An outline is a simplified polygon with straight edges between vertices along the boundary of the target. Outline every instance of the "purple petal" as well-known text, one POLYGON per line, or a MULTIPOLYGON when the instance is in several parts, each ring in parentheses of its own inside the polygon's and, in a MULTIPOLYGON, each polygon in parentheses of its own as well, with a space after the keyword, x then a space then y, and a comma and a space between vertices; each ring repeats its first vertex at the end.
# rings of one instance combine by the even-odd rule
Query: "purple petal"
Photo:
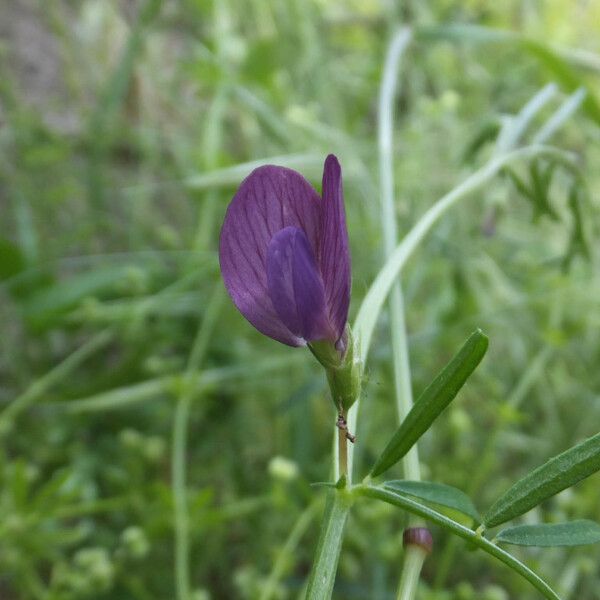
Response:
POLYGON ((325 301, 325 291, 315 258, 306 235, 303 230, 296 227, 286 227, 275 235, 268 247, 267 262, 267 274, 269 294, 276 311, 284 325, 296 336, 308 342, 327 338, 331 339, 334 335, 328 322, 325 301))
POLYGON ((329 320, 333 326, 338 340, 342 336, 347 320, 350 300, 351 278, 351 264, 345 215, 341 172, 341 168, 337 159, 334 155, 330 155, 325 159, 322 188, 322 196, 323 208, 320 241, 319 263, 325 290, 325 299, 327 307, 329 320))
POLYGON ((229 206, 221 232, 219 253, 221 269, 227 290, 238 309, 260 332, 290 346, 303 345, 303 340, 294 335, 282 321, 274 307, 268 292, 266 262, 269 243, 275 234, 286 227, 292 226, 303 230, 314 253, 318 252, 320 229, 320 198, 307 180, 297 172, 286 168, 269 165, 254 170, 242 183, 229 206))

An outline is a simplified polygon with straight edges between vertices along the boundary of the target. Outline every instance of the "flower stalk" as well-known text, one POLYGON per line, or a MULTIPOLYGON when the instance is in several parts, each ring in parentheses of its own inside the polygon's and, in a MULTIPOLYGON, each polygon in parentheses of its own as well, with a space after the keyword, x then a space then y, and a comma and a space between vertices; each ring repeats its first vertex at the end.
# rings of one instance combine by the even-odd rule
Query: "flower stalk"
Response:
MULTIPOLYGON (((389 259, 397 245, 397 231, 394 201, 393 158, 393 101, 396 93, 398 68, 402 57, 411 40, 412 34, 409 28, 401 28, 395 35, 390 45, 385 63, 379 102, 379 127, 378 134, 381 198, 381 211, 385 250, 385 256, 389 259)), ((394 374, 398 419, 402 422, 409 412, 413 403, 411 381, 411 375, 403 293, 400 281, 396 281, 392 286, 389 302, 394 374)), ((412 600, 415 596, 421 569, 425 556, 424 549, 414 543, 405 544, 405 554, 398 595, 399 600, 412 600)), ((404 478, 416 481, 421 479, 417 446, 415 445, 403 459, 404 478)), ((416 527, 423 523, 419 518, 411 515, 409 519, 409 526, 416 527)))
POLYGON ((348 435, 345 414, 344 412, 340 412, 337 423, 338 431, 338 470, 340 478, 347 480, 348 474, 348 451, 347 442, 348 444, 347 435, 348 435))

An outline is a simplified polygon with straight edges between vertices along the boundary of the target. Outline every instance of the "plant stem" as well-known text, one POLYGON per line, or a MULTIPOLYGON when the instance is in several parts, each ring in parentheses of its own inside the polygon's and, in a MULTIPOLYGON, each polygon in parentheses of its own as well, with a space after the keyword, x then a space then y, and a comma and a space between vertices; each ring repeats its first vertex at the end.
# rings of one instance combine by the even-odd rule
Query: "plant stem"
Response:
POLYGON ((199 369, 208 348, 209 341, 222 303, 222 289, 220 284, 216 284, 212 295, 210 299, 191 351, 189 357, 183 384, 184 388, 176 405, 173 423, 172 455, 171 459, 174 512, 175 546, 175 572, 176 596, 178 600, 187 600, 191 597, 189 555, 189 524, 186 483, 187 445, 187 431, 191 404, 198 392, 197 388, 194 384, 195 373, 199 369))
POLYGON ((579 108, 585 100, 587 96, 585 88, 580 87, 572 94, 564 102, 546 122, 532 139, 533 143, 546 143, 554 134, 579 108))
POLYGON ((343 537, 343 531, 351 504, 351 497, 346 489, 340 490, 336 489, 329 492, 316 553, 307 588, 305 600, 328 600, 332 594, 343 537))
MULTIPOLYGON (((399 65, 401 58, 411 39, 411 31, 407 28, 402 28, 395 35, 390 45, 386 59, 380 93, 379 112, 379 129, 378 133, 381 197, 381 211, 386 260, 392 255, 397 245, 397 232, 394 199, 393 160, 393 104, 396 91, 399 65)), ((391 288, 389 304, 396 405, 399 421, 402 422, 409 412, 413 403, 407 332, 404 305, 404 299, 401 284, 398 279, 391 288)), ((406 546, 398 598, 402 600, 412 600, 416 592, 421 568, 426 555, 420 547, 410 544, 406 546)), ((417 481, 421 479, 417 445, 415 444, 403 459, 404 478, 417 481)), ((418 526, 422 524, 420 519, 411 515, 408 526, 418 526)))
MULTIPOLYGON (((459 185, 446 194, 427 210, 400 243, 379 273, 370 288, 359 310, 353 329, 355 335, 360 341, 361 361, 366 362, 375 325, 386 298, 395 280, 408 260, 430 230, 447 211, 457 203, 485 185, 505 167, 516 162, 543 156, 571 165, 573 161, 572 155, 552 147, 541 145, 531 145, 511 152, 490 161, 473 173, 459 185)), ((358 409, 358 402, 351 408, 351 413, 358 409)))
POLYGON ((537 113, 556 95, 558 88, 556 84, 550 83, 540 90, 519 112, 515 117, 508 117, 496 141, 496 145, 494 156, 500 156, 514 149, 537 113))
POLYGON ((415 596, 419 580, 420 571, 427 554, 424 549, 414 545, 408 545, 405 556, 404 563, 397 596, 397 600, 411 600, 415 596))
MULTIPOLYGON (((343 476, 348 477, 348 448, 346 434, 347 430, 340 427, 338 427, 338 451, 337 455, 338 465, 338 471, 337 469, 338 478, 343 476)), ((345 422, 346 416, 345 411, 340 411, 340 416, 345 422)))
POLYGON ((459 537, 471 543, 501 561, 528 581, 549 600, 560 600, 559 596, 539 576, 513 556, 495 544, 470 529, 435 511, 409 498, 378 487, 366 485, 360 485, 353 488, 353 494, 375 498, 391 504, 423 518, 444 528, 459 537))
MULTIPOLYGON (((397 33, 391 43, 386 60, 380 96, 379 113, 379 152, 382 218, 386 259, 391 256, 397 245, 397 231, 394 204, 394 189, 392 156, 393 146, 392 140, 393 126, 393 101, 396 93, 397 73, 400 60, 411 39, 410 29, 402 28, 397 33)), ((412 407, 413 401, 403 294, 400 282, 396 281, 391 289, 389 305, 395 387, 396 393, 396 404, 399 421, 403 420, 412 407)), ((420 480, 420 470, 416 444, 403 460, 404 474, 407 479, 420 480)))
MULTIPOLYGON (((173 424, 172 473, 173 500, 174 504, 175 556, 175 575, 176 593, 178 600, 189 600, 190 596, 189 555, 189 524, 187 506, 186 479, 186 462, 187 428, 191 404, 194 394, 186 390, 177 402, 175 412, 173 424)), ((189 388, 189 382, 186 381, 186 387, 189 388)))

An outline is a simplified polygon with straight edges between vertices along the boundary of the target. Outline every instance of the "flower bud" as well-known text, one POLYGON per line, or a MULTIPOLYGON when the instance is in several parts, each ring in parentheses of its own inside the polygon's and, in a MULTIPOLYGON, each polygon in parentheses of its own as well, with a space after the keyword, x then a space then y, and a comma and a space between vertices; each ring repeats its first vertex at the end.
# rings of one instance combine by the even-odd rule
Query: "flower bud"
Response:
POLYGON ((433 546, 433 540, 430 531, 424 527, 413 527, 405 529, 403 536, 403 544, 406 549, 410 545, 420 546, 427 554, 431 553, 433 546))
POLYGON ((360 393, 362 377, 362 370, 357 348, 349 326, 346 326, 344 333, 337 345, 324 341, 311 343, 309 347, 316 358, 325 368, 332 399, 337 409, 346 413, 357 399, 360 393))

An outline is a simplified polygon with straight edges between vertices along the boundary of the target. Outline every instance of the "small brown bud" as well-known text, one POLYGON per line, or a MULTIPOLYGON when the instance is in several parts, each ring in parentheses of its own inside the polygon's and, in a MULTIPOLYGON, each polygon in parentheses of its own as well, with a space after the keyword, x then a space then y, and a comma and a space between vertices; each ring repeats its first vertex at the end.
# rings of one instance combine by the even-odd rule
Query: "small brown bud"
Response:
POLYGON ((431 553, 433 546, 433 539, 429 530, 424 527, 415 527, 411 528, 407 528, 403 534, 403 542, 404 548, 410 545, 415 545, 424 549, 427 554, 431 553))

